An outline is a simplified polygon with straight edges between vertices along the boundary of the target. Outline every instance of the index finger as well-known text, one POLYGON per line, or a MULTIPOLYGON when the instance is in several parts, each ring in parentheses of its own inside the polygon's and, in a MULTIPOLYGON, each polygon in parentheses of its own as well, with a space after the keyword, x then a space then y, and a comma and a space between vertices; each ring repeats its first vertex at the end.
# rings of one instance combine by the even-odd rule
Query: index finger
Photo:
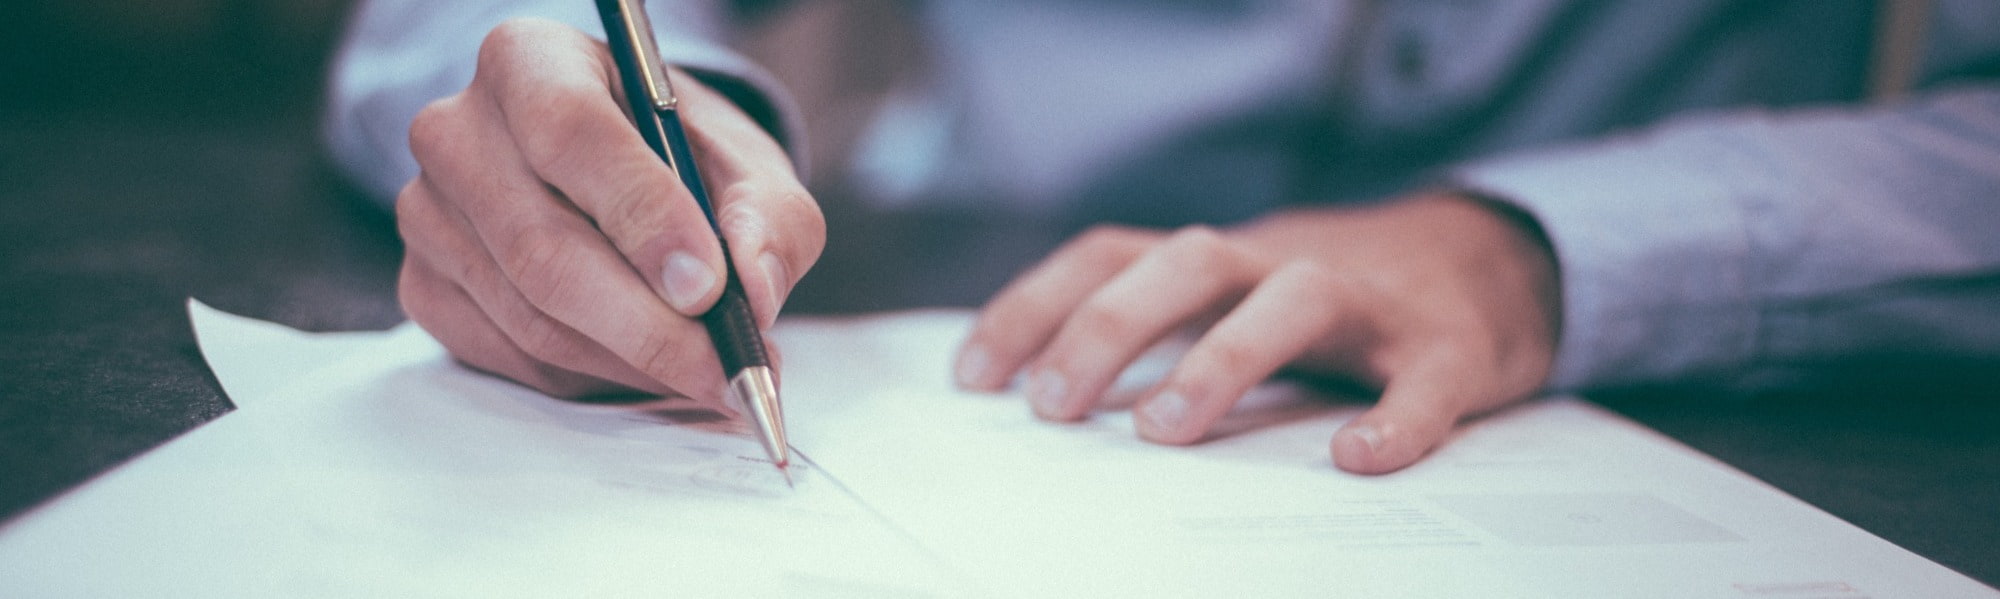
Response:
POLYGON ((956 383, 969 389, 993 391, 1003 388, 1015 372, 1044 348, 1078 305, 1133 261, 1160 236, 1156 233, 1116 227, 1102 227, 1086 232, 1007 285, 981 309, 971 332, 961 347, 955 368, 956 383))
POLYGON ((570 27, 552 22, 525 20, 508 22, 495 29, 480 50, 481 72, 491 85, 475 86, 488 91, 520 153, 537 176, 563 195, 604 234, 654 291, 679 313, 691 316, 701 314, 722 292, 723 252, 704 213, 667 164, 644 143, 621 104, 615 69, 603 44, 570 27))

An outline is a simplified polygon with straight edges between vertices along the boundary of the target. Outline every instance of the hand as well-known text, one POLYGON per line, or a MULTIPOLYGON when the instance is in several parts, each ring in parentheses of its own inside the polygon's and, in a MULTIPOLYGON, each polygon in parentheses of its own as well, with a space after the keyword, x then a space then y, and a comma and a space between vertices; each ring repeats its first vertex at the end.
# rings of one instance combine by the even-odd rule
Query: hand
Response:
POLYGON ((1559 319, 1555 268, 1550 251, 1530 226, 1508 219, 1494 206, 1447 194, 1430 194, 1367 208, 1316 208, 1285 212, 1230 232, 1193 227, 1170 234, 1108 227, 1086 232, 1005 288, 984 308, 958 358, 957 379, 964 388, 998 391, 1024 369, 1031 406, 1043 419, 1072 420, 1085 416, 1123 369, 1157 340, 1184 327, 1212 323, 1164 379, 1135 405, 1135 424, 1141 437, 1168 445, 1197 442, 1250 388, 1285 367, 1345 375, 1383 389, 1378 404, 1337 431, 1329 448, 1337 466, 1358 473, 1386 473, 1414 463, 1442 440, 1461 417, 1526 397, 1538 389, 1550 370, 1559 319))
MULTIPOLYGON (((722 293, 723 254, 698 206, 670 169, 645 145, 625 110, 614 64, 604 44, 570 27, 549 21, 516 19, 492 29, 479 50, 476 74, 466 90, 426 106, 410 124, 410 148, 423 170, 397 197, 397 224, 408 248, 398 287, 405 311, 465 363, 558 396, 570 397, 629 389, 719 402, 726 383, 699 317, 722 293)), ((677 70, 671 73, 690 135, 754 313, 767 328, 799 277, 816 261, 824 242, 824 220, 777 143, 727 99, 677 70)))

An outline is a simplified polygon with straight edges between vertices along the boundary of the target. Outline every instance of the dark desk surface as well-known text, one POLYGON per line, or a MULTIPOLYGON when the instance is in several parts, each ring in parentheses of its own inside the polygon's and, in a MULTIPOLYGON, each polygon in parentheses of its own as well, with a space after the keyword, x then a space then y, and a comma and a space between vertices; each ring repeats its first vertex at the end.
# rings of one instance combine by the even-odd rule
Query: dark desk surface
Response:
MULTIPOLYGON (((230 409, 195 347, 182 306, 190 295, 223 309, 310 330, 384 328, 402 319, 392 289, 400 249, 389 221, 345 191, 318 166, 308 111, 294 116, 215 125, 146 126, 144 122, 13 118, 0 121, 0 349, 0 515, 11 517, 230 409)), ((1602 402, 1894 543, 1986 582, 2000 581, 2000 395, 1896 379, 1892 372, 1843 393, 1775 395, 1740 401, 1703 400, 1695 393, 1660 392, 1599 398, 1602 402)), ((859 304, 851 289, 807 284, 797 308, 851 308, 859 304)), ((850 234, 859 223, 834 221, 836 239, 888 239, 850 234)))

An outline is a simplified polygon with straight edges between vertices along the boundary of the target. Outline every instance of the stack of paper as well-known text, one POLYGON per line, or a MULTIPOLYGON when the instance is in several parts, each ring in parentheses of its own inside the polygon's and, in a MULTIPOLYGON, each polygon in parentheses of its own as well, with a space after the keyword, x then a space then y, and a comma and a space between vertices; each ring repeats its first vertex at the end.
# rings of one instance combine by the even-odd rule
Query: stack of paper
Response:
POLYGON ((1732 597, 1736 598, 1997 597, 2000 593, 1880 540, 1646 429, 1573 398, 1536 401, 1468 425, 1450 444, 1414 468, 1380 478, 1342 474, 1326 459, 1326 440, 1359 406, 1312 401, 1283 384, 1260 387, 1215 438, 1194 448, 1159 447, 1135 439, 1125 412, 1106 411, 1077 426, 1036 422, 1017 398, 963 394, 948 385, 946 360, 970 319, 957 311, 785 322, 773 334, 786 353, 786 410, 800 462, 788 488, 741 425, 674 401, 614 406, 562 401, 459 367, 414 326, 385 333, 309 335, 196 307, 192 311, 204 352, 239 409, 0 530, 0 594, 12 596, 1022 596, 1732 597))

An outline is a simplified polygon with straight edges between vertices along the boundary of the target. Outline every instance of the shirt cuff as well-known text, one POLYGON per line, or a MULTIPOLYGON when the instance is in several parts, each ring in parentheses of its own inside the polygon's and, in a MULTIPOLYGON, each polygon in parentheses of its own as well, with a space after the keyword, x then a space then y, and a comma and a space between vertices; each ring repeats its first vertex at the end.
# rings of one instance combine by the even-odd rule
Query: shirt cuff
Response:
POLYGON ((1727 185, 1731 157, 1712 153, 1662 151, 1654 139, 1629 138, 1470 164, 1454 172, 1456 184, 1514 206, 1536 219, 1546 234, 1558 264, 1562 291, 1561 333, 1548 387, 1564 391, 1637 385, 1664 380, 1689 380, 1726 373, 1752 358, 1759 315, 1752 297, 1751 242, 1744 190, 1727 185))

